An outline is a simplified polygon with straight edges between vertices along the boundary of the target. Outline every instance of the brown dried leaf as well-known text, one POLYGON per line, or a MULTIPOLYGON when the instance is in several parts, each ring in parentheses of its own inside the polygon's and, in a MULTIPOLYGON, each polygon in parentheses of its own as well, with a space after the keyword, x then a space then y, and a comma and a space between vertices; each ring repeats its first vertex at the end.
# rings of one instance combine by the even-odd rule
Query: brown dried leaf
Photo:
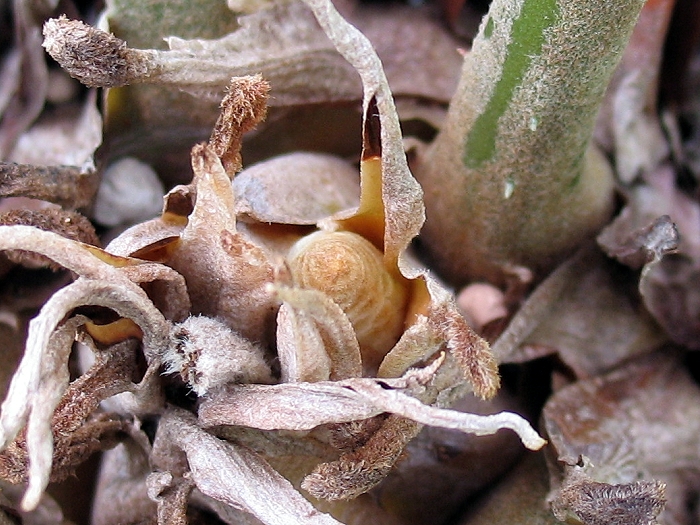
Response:
POLYGON ((598 236, 597 241, 607 254, 633 269, 638 269, 647 264, 659 261, 664 255, 675 252, 678 248, 679 238, 678 231, 668 215, 663 215, 647 225, 634 229, 635 220, 632 207, 626 207, 611 225, 598 236))
POLYGON ((700 281, 700 263, 698 259, 693 259, 683 254, 677 254, 665 258, 645 274, 640 284, 640 290, 644 299, 645 305, 673 341, 694 350, 700 349, 700 289, 698 285, 700 281))
POLYGON ((594 247, 586 247, 559 268, 534 291, 511 321, 508 327, 492 347, 500 362, 524 362, 540 356, 544 353, 557 353, 578 377, 589 377, 608 371, 629 358, 651 352, 660 346, 667 338, 645 310, 636 291, 637 275, 609 261, 594 247))
MULTIPOLYGON (((608 511, 607 494, 619 496, 636 507, 635 498, 644 495, 646 508, 652 515, 660 496, 660 485, 639 484, 641 480, 657 480, 666 484, 667 509, 659 521, 666 523, 688 523, 692 521, 687 505, 688 494, 698 488, 692 480, 700 468, 697 453, 697 440, 700 405, 700 389, 671 350, 644 357, 606 375, 575 383, 558 391, 547 403, 544 410, 545 427, 564 473, 561 488, 566 494, 561 504, 566 507, 573 496, 574 486, 567 486, 581 481, 607 484, 608 488, 601 491, 599 487, 589 493, 595 502, 580 501, 589 510, 594 503, 600 516, 606 516, 608 511)), ((648 523, 643 519, 637 520, 634 508, 627 516, 631 523, 648 523)), ((552 497, 557 505, 559 493, 555 491, 552 497)))
POLYGON ((315 431, 310 433, 304 432, 295 433, 288 431, 261 430, 256 428, 237 426, 220 426, 207 428, 206 430, 227 441, 233 441, 253 450, 272 461, 276 458, 288 459, 294 457, 301 457, 312 458, 316 462, 320 460, 332 460, 338 458, 338 448, 320 439, 325 439, 322 432, 320 438, 315 431), (290 439, 291 435, 295 439, 290 439))
POLYGON ((371 42, 382 62, 392 92, 397 98, 412 97, 447 104, 451 98, 457 86, 463 57, 458 50, 465 45, 451 35, 443 23, 421 6, 396 4, 372 5, 359 4, 350 12, 343 12, 349 22, 356 26, 371 42))
MULTIPOLYGON (((497 363, 487 343, 472 330, 458 310, 452 297, 441 302, 435 300, 440 296, 433 290, 433 302, 430 306, 430 317, 433 324, 437 325, 436 330, 443 335, 447 348, 455 359, 459 367, 464 373, 466 379, 471 383, 475 394, 484 399, 492 398, 500 386, 500 380, 497 363)), ((434 283, 432 287, 438 288, 434 283)))
POLYGON ((294 489, 290 483, 273 469, 259 456, 247 448, 222 441, 199 428, 193 415, 178 409, 169 409, 161 419, 154 447, 177 448, 186 454, 191 478, 201 492, 210 497, 238 509, 242 509, 254 515, 264 523, 269 525, 314 524, 339 525, 336 520, 318 511, 294 489))
POLYGON ((631 183, 637 178, 655 169, 663 159, 669 155, 669 147, 658 117, 657 99, 659 76, 668 27, 676 0, 656 0, 646 3, 640 14, 629 42, 606 91, 606 97, 601 107, 595 131, 597 139, 613 152, 617 176, 625 186, 631 183))
POLYGON ((93 225, 84 216, 75 212, 52 207, 39 210, 23 209, 16 209, 0 214, 0 225, 21 225, 34 226, 45 231, 51 231, 69 239, 96 246, 101 246, 93 225))
MULTIPOLYGON (((109 253, 123 257, 132 257, 157 262, 164 262, 168 260, 179 243, 179 236, 187 222, 185 214, 182 221, 170 221, 160 217, 132 226, 110 242, 105 249, 109 253)), ((169 216, 174 215, 166 211, 169 216)), ((165 198, 167 202, 169 194, 165 198)))
POLYGON ((427 316, 420 315, 412 325, 406 329, 394 347, 384 358, 377 372, 377 377, 391 378, 400 377, 413 364, 426 361, 443 347, 444 341, 440 334, 435 331, 427 316))
MULTIPOLYGON (((693 348, 698 348, 698 335, 700 331, 700 306, 697 275, 700 270, 700 204, 676 186, 676 170, 669 165, 662 165, 645 175, 645 181, 629 190, 629 203, 620 215, 602 234, 602 242, 606 250, 613 256, 618 256, 627 250, 627 243, 664 216, 669 216, 674 228, 669 227, 668 221, 663 221, 657 230, 651 229, 652 235, 663 234, 656 246, 645 246, 643 250, 652 250, 653 260, 643 269, 640 287, 645 306, 675 342, 693 348), (673 250, 677 239, 678 254, 660 257, 673 250)), ((643 242, 653 241, 653 236, 649 239, 639 239, 643 242)))

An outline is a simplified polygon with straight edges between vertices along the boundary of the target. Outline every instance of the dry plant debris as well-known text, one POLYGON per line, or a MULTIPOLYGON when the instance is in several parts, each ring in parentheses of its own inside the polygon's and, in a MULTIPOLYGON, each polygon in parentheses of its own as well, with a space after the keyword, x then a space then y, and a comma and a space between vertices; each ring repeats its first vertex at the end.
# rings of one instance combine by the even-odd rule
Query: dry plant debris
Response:
MULTIPOLYGON (((0 523, 70 524, 52 493, 58 482, 73 479, 92 454, 102 454, 94 489, 91 524, 476 524, 691 525, 697 521, 700 470, 697 423, 698 388, 691 351, 698 348, 700 212, 697 169, 683 187, 679 167, 693 171, 694 136, 682 134, 671 113, 659 118, 657 91, 665 40, 677 0, 612 0, 604 6, 577 0, 494 0, 471 49, 455 35, 477 20, 462 20, 477 4, 458 0, 441 3, 452 32, 430 15, 430 6, 368 6, 347 0, 259 1, 231 0, 228 7, 195 0, 182 9, 108 0, 101 30, 85 23, 71 6, 67 16, 40 2, 17 2, 13 48, 0 60, 0 336, 8 348, 0 421, 0 523), (592 173, 599 181, 568 201, 546 181, 544 161, 572 169, 558 183, 570 188, 592 173), (499 180, 481 192, 445 177, 455 161, 483 182, 486 170, 499 180), (518 69, 496 121, 490 93, 501 86, 502 67, 518 69), (541 32, 514 67, 512 42, 523 29, 541 32), (575 27, 591 33, 579 47, 567 17, 596 22, 575 27), (594 32, 616 12, 626 21, 619 31, 594 32), (542 72, 565 56, 585 57, 549 76, 542 72), (84 97, 66 72, 86 86, 104 89, 100 112, 94 88, 84 97), (576 118, 585 125, 571 137, 553 141, 576 118), (476 146, 485 120, 496 126, 484 134, 493 151, 476 146), (609 75, 613 75, 596 122, 595 144, 588 139, 609 75), (39 35, 43 20, 43 47, 65 71, 45 64, 39 35), (125 200, 142 183, 145 208, 125 200), (623 56, 616 70, 612 57, 598 68, 596 60, 609 52, 623 56), (571 102, 566 88, 581 95, 585 115, 571 102), (537 176, 535 198, 520 175, 537 176), (441 281, 467 286, 456 297, 441 281), (583 202, 584 228, 572 219, 583 202), (446 209, 466 196, 473 206, 446 209), (505 156, 530 142, 527 155, 505 156), (642 9, 624 56, 621 50, 642 9), (508 174, 490 161, 503 157, 508 174), (424 188, 413 179, 405 151, 424 188), (529 422, 539 420, 544 440, 529 422), (492 203, 517 203, 509 211, 492 203), (471 229, 460 216, 471 213, 471 229)), ((700 121, 692 105, 675 110, 700 121)))
MULTIPOLYGON (((516 432, 526 447, 537 450, 546 442, 516 413, 477 415, 447 409, 461 395, 493 398, 499 386, 498 370, 487 343, 472 330, 458 311, 453 296, 404 253, 423 222, 422 194, 406 165, 397 113, 380 63, 366 37, 342 19, 329 1, 308 2, 321 28, 360 75, 364 89, 364 131, 359 204, 325 216, 257 223, 260 205, 249 199, 248 223, 239 221, 233 179, 241 167, 241 137, 265 117, 269 85, 261 76, 233 77, 209 141, 192 148, 192 184, 176 187, 166 196, 162 215, 125 231, 103 249, 64 236, 58 227, 45 231, 26 225, 0 226, 0 248, 33 253, 73 272, 78 278, 50 298, 30 324, 26 352, 11 383, 0 417, 0 477, 28 485, 20 507, 25 512, 36 508, 49 481, 64 478, 91 453, 137 438, 142 417, 157 422, 153 445, 137 439, 155 470, 132 481, 155 503, 140 520, 185 524, 191 500, 220 515, 245 511, 264 523, 339 523, 312 505, 316 498, 350 505, 384 478, 424 424, 485 436, 506 428, 516 432), (68 366, 74 339, 96 360, 82 376, 70 384, 68 366), (266 460, 280 453, 303 459, 298 473, 291 464, 277 472, 266 460), (217 436, 237 436, 237 427, 257 430, 229 440, 217 436), (287 481, 302 474, 301 492, 287 481), (273 450, 264 430, 277 432, 273 450), (95 411, 103 399, 112 411, 95 411)), ((45 24, 45 48, 88 86, 123 83, 158 66, 153 52, 136 52, 110 34, 62 17, 45 24)), ((106 481, 102 501, 119 485, 106 481)))

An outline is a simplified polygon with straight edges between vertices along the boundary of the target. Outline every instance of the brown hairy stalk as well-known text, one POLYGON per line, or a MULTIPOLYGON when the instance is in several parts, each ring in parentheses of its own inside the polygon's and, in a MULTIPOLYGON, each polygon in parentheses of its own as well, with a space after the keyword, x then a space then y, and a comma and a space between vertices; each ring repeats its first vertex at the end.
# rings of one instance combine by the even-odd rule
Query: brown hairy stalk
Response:
POLYGON ((265 117, 267 113, 267 102, 271 85, 259 75, 232 78, 230 85, 220 105, 221 111, 210 137, 209 144, 220 158, 227 173, 231 176, 242 169, 242 164, 240 152, 243 134, 255 128, 265 117))

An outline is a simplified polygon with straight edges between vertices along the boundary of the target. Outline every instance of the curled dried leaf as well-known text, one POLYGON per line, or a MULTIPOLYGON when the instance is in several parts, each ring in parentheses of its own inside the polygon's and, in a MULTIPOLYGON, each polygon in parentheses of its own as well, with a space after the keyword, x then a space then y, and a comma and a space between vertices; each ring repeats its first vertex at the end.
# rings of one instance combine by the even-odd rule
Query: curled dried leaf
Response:
POLYGON ((264 523, 271 525, 339 525, 338 521, 317 510, 294 489, 290 483, 267 464, 259 455, 244 447, 222 441, 199 428, 193 415, 178 409, 171 409, 162 416, 154 447, 176 448, 183 451, 187 457, 191 478, 202 493, 214 499, 251 513, 264 523))
POLYGON ((639 275, 607 259, 595 246, 587 246, 552 273, 528 298, 493 347, 498 358, 503 362, 525 362, 545 354, 556 353, 577 377, 590 377, 610 370, 626 360, 655 350, 666 341, 667 337, 643 307, 637 290, 639 275))
POLYGON ((677 228, 668 215, 662 215, 646 225, 635 228, 636 219, 631 208, 627 207, 620 214, 613 223, 600 234, 597 239, 600 246, 611 256, 631 268, 638 269, 646 264, 658 261, 665 255, 677 251, 679 242, 679 234, 677 228))
MULTIPOLYGON (((28 226, 0 226, 0 248, 29 250, 50 258, 81 275, 75 282, 59 291, 46 303, 37 317, 30 323, 25 354, 12 381, 0 415, 0 442, 3 448, 15 437, 24 423, 28 421, 27 448, 30 461, 29 488, 23 503, 23 508, 31 508, 36 505, 47 480, 51 462, 50 422, 53 411, 67 385, 67 365, 76 325, 69 323, 63 328, 66 318, 75 308, 86 305, 105 306, 137 325, 143 335, 144 352, 148 362, 158 362, 167 344, 170 324, 137 283, 161 278, 166 282, 173 283, 172 290, 183 290, 181 278, 170 269, 153 270, 153 264, 113 256, 96 248, 69 240, 51 232, 45 232, 28 226)), ((181 298, 176 303, 176 308, 184 304, 181 298)), ((128 330, 123 333, 128 338, 133 331, 128 330)), ((102 387, 109 388, 109 380, 102 387)), ((126 373, 122 379, 131 377, 126 373)))
MULTIPOLYGON (((87 420, 101 401, 118 393, 131 390, 137 373, 134 341, 126 341, 99 355, 98 360, 89 371, 69 386, 66 362, 77 327, 87 320, 79 315, 65 323, 51 338, 49 349, 57 359, 53 362, 44 363, 39 387, 29 391, 25 410, 29 412, 26 431, 22 432, 0 455, 3 477, 17 482, 28 481, 28 487, 22 503, 24 509, 34 509, 50 479, 61 480, 72 474, 75 467, 94 452, 114 446, 127 429, 128 420, 117 417, 99 417, 87 420)), ((12 395, 12 390, 3 406, 3 418, 12 395)))
MULTIPOLYGON (((42 210, 16 209, 0 214, 0 225, 18 225, 33 226, 42 230, 54 232, 66 238, 92 245, 99 246, 100 242, 94 228, 88 219, 76 212, 66 211, 59 208, 47 208, 42 210)), ((13 262, 27 266, 34 267, 48 266, 55 271, 61 267, 41 256, 27 251, 8 251, 4 254, 13 262)))
POLYGON ((291 383, 275 385, 229 385, 204 399, 199 410, 199 422, 205 427, 224 425, 240 425, 263 429, 310 430, 318 425, 367 419, 385 412, 396 414, 426 425, 457 429, 463 432, 484 435, 492 434, 502 428, 514 429, 527 448, 538 449, 545 443, 523 418, 513 413, 505 412, 489 416, 466 414, 429 406, 410 396, 412 386, 420 389, 420 382, 427 382, 435 376, 434 371, 421 378, 418 386, 416 372, 412 371, 398 379, 382 379, 358 378, 334 382, 300 383, 291 383), (264 412, 256 407, 265 406, 264 412))
POLYGON ((673 341, 691 348, 698 348, 699 322, 697 277, 700 258, 700 204, 676 185, 677 170, 666 161, 646 173, 643 182, 631 187, 628 191, 629 204, 611 225, 604 231, 599 240, 609 254, 622 260, 625 264, 645 262, 639 288, 646 307, 668 334, 673 341))

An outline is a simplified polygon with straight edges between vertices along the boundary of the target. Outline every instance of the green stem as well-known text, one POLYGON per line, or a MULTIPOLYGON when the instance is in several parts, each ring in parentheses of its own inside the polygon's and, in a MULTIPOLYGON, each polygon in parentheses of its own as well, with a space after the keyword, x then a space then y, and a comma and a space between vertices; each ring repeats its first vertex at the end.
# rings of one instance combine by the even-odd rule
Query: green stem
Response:
POLYGON ((427 221, 422 235, 433 261, 446 277, 458 284, 471 279, 487 279, 500 284, 514 266, 525 266, 542 275, 609 220, 613 194, 612 176, 603 158, 589 147, 596 114, 611 76, 629 38, 644 0, 494 0, 464 65, 461 81, 452 103, 445 126, 416 170, 426 192, 427 221))

